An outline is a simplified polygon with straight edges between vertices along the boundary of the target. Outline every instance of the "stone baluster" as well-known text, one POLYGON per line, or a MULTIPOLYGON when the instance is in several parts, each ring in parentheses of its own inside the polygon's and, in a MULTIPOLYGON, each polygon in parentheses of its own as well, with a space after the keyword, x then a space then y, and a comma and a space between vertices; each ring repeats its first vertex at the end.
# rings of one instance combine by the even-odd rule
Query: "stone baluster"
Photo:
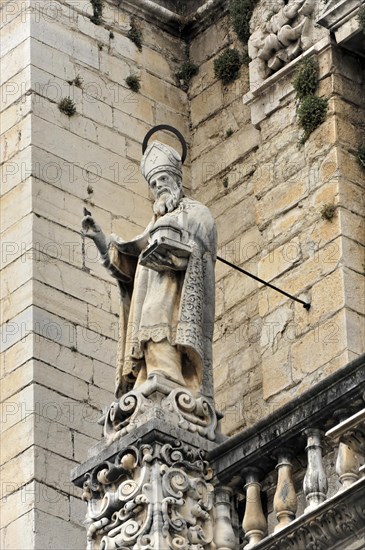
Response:
POLYGON ((237 546, 238 546, 236 537, 232 526, 231 509, 231 501, 233 490, 226 486, 217 486, 215 491, 216 499, 216 518, 214 532, 214 540, 217 550, 236 550, 237 546))
POLYGON ((361 459, 365 451, 365 409, 361 410, 349 417, 349 411, 345 409, 341 409, 336 416, 340 418, 340 423, 336 426, 328 431, 326 435, 333 444, 338 444, 338 451, 336 463, 336 472, 339 476, 340 486, 339 492, 344 491, 359 479, 361 473, 360 469, 361 459))
POLYGON ((247 550, 251 549, 263 539, 267 531, 267 522, 263 512, 261 498, 261 485, 259 482, 259 470, 254 468, 245 471, 245 475, 246 483, 245 487, 246 491, 246 508, 242 525, 245 535, 248 540, 248 544, 244 548, 247 550))
POLYGON ((278 474, 278 478, 276 490, 273 503, 278 522, 274 530, 276 532, 287 526, 292 521, 295 519, 297 508, 297 498, 292 477, 292 455, 291 451, 286 449, 281 451, 278 455, 278 463, 276 467, 278 474))
POLYGON ((339 491, 341 492, 349 487, 356 481, 359 479, 359 471, 360 465, 359 456, 351 446, 341 441, 339 443, 336 464, 336 472, 339 477, 339 481, 341 485, 339 491))
POLYGON ((324 470, 322 458, 322 447, 321 443, 323 434, 323 431, 318 429, 311 428, 304 431, 304 432, 307 437, 307 445, 306 447, 308 462, 307 470, 304 479, 303 488, 307 503, 307 507, 305 509, 305 513, 313 509, 326 500, 326 496, 328 488, 328 484, 326 474, 324 470))

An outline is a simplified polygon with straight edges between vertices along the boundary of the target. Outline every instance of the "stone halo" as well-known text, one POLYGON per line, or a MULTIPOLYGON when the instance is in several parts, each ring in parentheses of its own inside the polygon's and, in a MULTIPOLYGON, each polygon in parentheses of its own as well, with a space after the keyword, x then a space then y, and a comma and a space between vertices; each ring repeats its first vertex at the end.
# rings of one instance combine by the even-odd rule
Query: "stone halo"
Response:
POLYGON ((143 141, 142 146, 142 153, 144 154, 148 145, 148 141, 153 134, 161 130, 165 130, 170 132, 174 134, 179 140, 182 146, 181 164, 183 164, 186 158, 187 152, 187 145, 185 139, 179 130, 169 125, 161 124, 162 125, 157 125, 151 128, 147 133, 143 141))

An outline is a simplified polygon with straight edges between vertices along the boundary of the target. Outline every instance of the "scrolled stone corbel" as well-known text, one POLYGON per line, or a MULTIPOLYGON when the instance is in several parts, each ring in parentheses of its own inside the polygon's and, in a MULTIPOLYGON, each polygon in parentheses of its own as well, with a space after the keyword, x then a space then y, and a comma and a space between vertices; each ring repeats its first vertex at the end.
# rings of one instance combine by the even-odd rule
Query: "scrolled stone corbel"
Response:
POLYGON ((246 491, 246 508, 242 525, 245 535, 249 542, 244 548, 246 550, 250 550, 263 539, 267 532, 267 521, 263 512, 261 498, 261 485, 259 482, 259 470, 255 468, 250 468, 244 472, 246 483, 245 487, 246 491))
POLYGON ((226 486, 217 486, 215 490, 216 516, 214 531, 214 540, 217 550, 236 550, 237 546, 237 540, 232 526, 231 509, 231 500, 233 492, 232 489, 226 486))
POLYGON ((309 428, 304 431, 304 433, 307 437, 307 444, 306 448, 308 461, 307 469, 303 483, 303 488, 307 503, 307 507, 305 509, 305 513, 313 509, 326 500, 326 496, 328 487, 327 477, 323 466, 322 455, 322 445, 321 443, 324 431, 313 428, 309 428))
POLYGON ((297 504, 297 498, 292 477, 292 452, 287 449, 281 451, 278 455, 278 462, 276 468, 278 472, 278 479, 276 491, 274 497, 274 510, 278 519, 278 523, 273 531, 277 532, 288 525, 296 518, 297 504))

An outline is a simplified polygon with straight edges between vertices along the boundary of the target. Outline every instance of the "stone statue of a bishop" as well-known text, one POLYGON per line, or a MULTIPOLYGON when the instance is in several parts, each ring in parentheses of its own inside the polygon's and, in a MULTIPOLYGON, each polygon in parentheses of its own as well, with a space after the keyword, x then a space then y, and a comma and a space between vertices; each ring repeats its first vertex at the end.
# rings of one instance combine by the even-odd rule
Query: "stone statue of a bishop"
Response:
POLYGON ((153 199, 153 217, 143 233, 130 241, 125 241, 113 234, 107 239, 91 215, 86 215, 82 222, 83 234, 94 241, 99 250, 103 264, 117 281, 121 295, 120 325, 116 377, 116 398, 144 384, 152 373, 159 373, 162 377, 187 389, 196 397, 203 396, 209 400, 213 397, 212 368, 212 343, 214 316, 214 266, 216 258, 216 228, 214 220, 208 208, 196 201, 184 196, 182 184, 182 157, 174 148, 154 140, 145 150, 141 162, 141 171, 149 186, 153 199))

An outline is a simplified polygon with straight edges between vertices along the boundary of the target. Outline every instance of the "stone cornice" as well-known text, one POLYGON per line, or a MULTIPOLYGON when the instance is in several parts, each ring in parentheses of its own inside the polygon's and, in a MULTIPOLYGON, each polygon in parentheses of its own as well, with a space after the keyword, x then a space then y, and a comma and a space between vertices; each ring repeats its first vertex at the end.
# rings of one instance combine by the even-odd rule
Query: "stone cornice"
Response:
POLYGON ((263 471, 270 471, 275 465, 272 455, 275 450, 288 445, 299 451, 304 451, 305 442, 301 435, 307 427, 319 427, 323 429, 329 429, 336 423, 335 414, 339 409, 349 409, 349 413, 356 412, 363 407, 365 387, 365 354, 364 354, 310 389, 297 398, 291 401, 267 417, 219 445, 209 452, 208 458, 214 470, 215 474, 222 482, 227 483, 244 470, 250 467, 259 465, 263 471))
POLYGON ((161 412, 161 418, 157 417, 136 428, 130 433, 110 444, 101 442, 89 450, 92 455, 87 461, 73 469, 71 475, 71 479, 74 484, 78 486, 82 486, 86 474, 92 470, 100 463, 106 461, 112 461, 122 449, 133 446, 143 440, 144 443, 152 443, 158 441, 165 443, 173 443, 177 441, 195 446, 205 452, 207 452, 217 445, 217 444, 195 434, 188 433, 184 429, 171 425, 161 412))
POLYGON ((117 2, 118 5, 133 15, 137 15, 154 24, 166 31, 178 36, 189 38, 208 27, 212 22, 212 20, 220 16, 228 11, 228 0, 209 0, 205 2, 196 1, 188 4, 186 12, 182 14, 166 7, 160 3, 152 0, 122 0, 117 2))
POLYGON ((363 4, 363 0, 339 0, 335 1, 333 0, 326 8, 326 10, 317 21, 317 23, 331 30, 335 30, 336 29, 351 18, 362 4, 363 4))

